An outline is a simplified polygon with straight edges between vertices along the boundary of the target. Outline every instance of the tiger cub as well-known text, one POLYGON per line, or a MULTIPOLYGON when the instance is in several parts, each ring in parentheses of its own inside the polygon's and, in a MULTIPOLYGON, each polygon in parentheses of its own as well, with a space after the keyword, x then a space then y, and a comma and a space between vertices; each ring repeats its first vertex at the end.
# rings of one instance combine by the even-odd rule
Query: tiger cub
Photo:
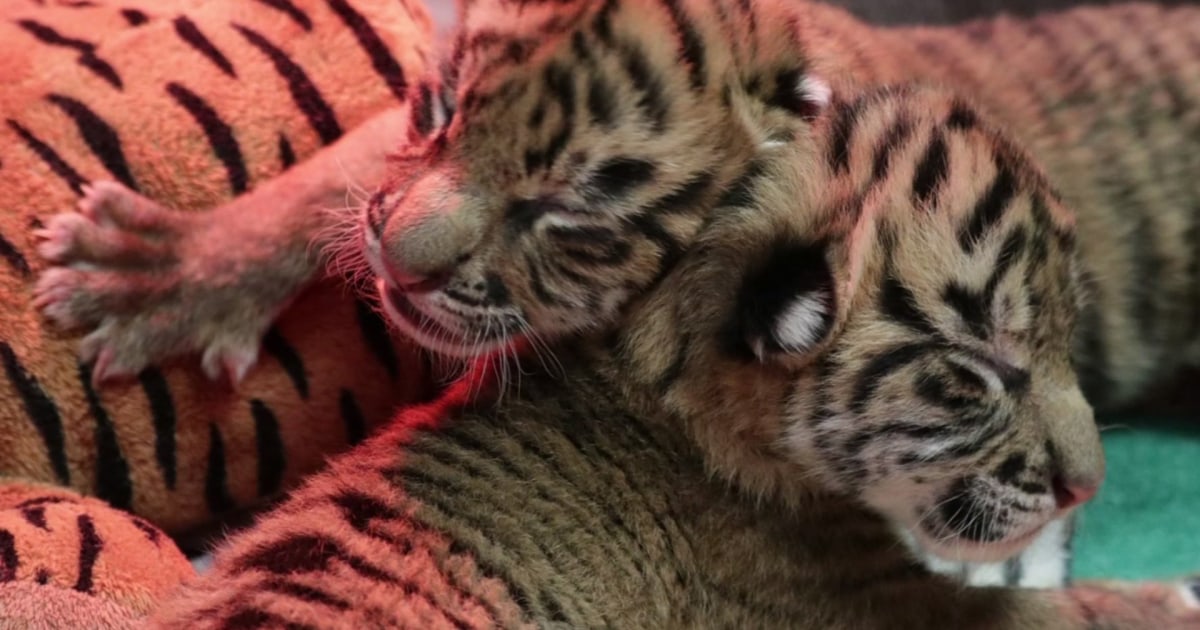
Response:
POLYGON ((472 403, 464 380, 439 403, 402 412, 390 428, 341 459, 217 553, 214 570, 162 606, 151 628, 343 627, 916 628, 1110 628, 1195 627, 1200 610, 1166 585, 1108 590, 1093 585, 1051 590, 963 587, 925 570, 898 540, 897 528, 944 555, 987 560, 1014 554, 1053 519, 1068 514, 1094 492, 1105 472, 1097 430, 1071 365, 1071 345, 1084 295, 1074 219, 1027 156, 966 102, 944 91, 909 87, 871 91, 821 118, 811 141, 784 145, 719 209, 688 252, 628 313, 615 334, 563 346, 564 374, 536 370, 496 405, 472 403), (1009 179, 1014 192, 999 209, 987 204, 996 180, 1009 179), (925 156, 935 144, 943 148, 932 178, 925 156))

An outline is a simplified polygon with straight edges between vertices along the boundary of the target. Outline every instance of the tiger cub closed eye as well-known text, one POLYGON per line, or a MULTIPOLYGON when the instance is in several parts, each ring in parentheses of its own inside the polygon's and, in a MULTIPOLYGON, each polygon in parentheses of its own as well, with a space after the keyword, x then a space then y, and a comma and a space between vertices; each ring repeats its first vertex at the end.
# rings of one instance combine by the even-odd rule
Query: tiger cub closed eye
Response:
POLYGON ((837 106, 820 121, 817 159, 799 149, 795 159, 769 161, 747 188, 743 209, 718 211, 714 238, 697 241, 703 256, 688 257, 677 288, 658 296, 657 321, 635 322, 619 356, 631 357, 628 372, 659 384, 669 404, 691 423, 720 470, 757 494, 794 496, 814 487, 855 497, 909 532, 923 549, 951 560, 998 561, 1019 552, 1052 521, 1068 515, 1096 492, 1106 469, 1096 426, 1071 366, 1071 344, 1083 295, 1073 221, 1032 160, 965 102, 946 92, 908 87, 876 91, 837 106), (997 203, 997 188, 1011 190, 997 203))

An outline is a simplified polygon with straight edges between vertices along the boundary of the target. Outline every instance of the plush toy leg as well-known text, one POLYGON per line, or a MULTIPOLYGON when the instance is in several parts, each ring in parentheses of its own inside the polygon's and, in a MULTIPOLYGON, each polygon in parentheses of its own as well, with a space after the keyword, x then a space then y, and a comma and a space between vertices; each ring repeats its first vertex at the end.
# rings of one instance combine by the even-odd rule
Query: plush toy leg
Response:
POLYGON ((195 575, 187 559, 168 536, 142 519, 116 509, 96 499, 86 498, 65 489, 14 480, 0 480, 0 629, 17 628, 33 630, 71 628, 108 629, 129 628, 186 579, 195 575))

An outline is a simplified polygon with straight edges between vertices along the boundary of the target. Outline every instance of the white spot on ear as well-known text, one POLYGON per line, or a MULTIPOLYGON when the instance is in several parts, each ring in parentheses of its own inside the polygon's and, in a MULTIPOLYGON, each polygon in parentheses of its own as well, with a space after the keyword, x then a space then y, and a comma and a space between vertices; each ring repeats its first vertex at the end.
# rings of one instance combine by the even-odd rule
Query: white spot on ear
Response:
POLYGON ((829 84, 824 80, 818 77, 810 75, 805 75, 796 87, 797 92, 802 99, 812 103, 823 110, 829 105, 832 99, 832 90, 829 84))
POLYGON ((777 319, 774 336, 779 345, 787 351, 804 351, 819 341, 824 330, 825 321, 830 308, 830 298, 825 290, 799 296, 785 309, 777 319))
POLYGON ((430 95, 434 102, 431 107, 432 129, 440 129, 446 125, 449 113, 447 106, 440 93, 430 95))

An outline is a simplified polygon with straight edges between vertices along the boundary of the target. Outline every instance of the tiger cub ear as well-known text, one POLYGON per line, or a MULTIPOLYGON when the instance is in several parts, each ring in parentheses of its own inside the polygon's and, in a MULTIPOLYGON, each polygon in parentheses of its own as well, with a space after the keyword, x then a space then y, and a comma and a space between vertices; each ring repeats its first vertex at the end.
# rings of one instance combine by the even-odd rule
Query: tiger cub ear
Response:
POLYGON ((753 267, 744 277, 737 295, 737 302, 724 332, 728 349, 737 355, 763 362, 773 359, 802 358, 809 354, 832 335, 837 317, 838 298, 835 277, 829 261, 830 247, 827 242, 804 242, 785 240, 774 244, 760 264, 753 267))

